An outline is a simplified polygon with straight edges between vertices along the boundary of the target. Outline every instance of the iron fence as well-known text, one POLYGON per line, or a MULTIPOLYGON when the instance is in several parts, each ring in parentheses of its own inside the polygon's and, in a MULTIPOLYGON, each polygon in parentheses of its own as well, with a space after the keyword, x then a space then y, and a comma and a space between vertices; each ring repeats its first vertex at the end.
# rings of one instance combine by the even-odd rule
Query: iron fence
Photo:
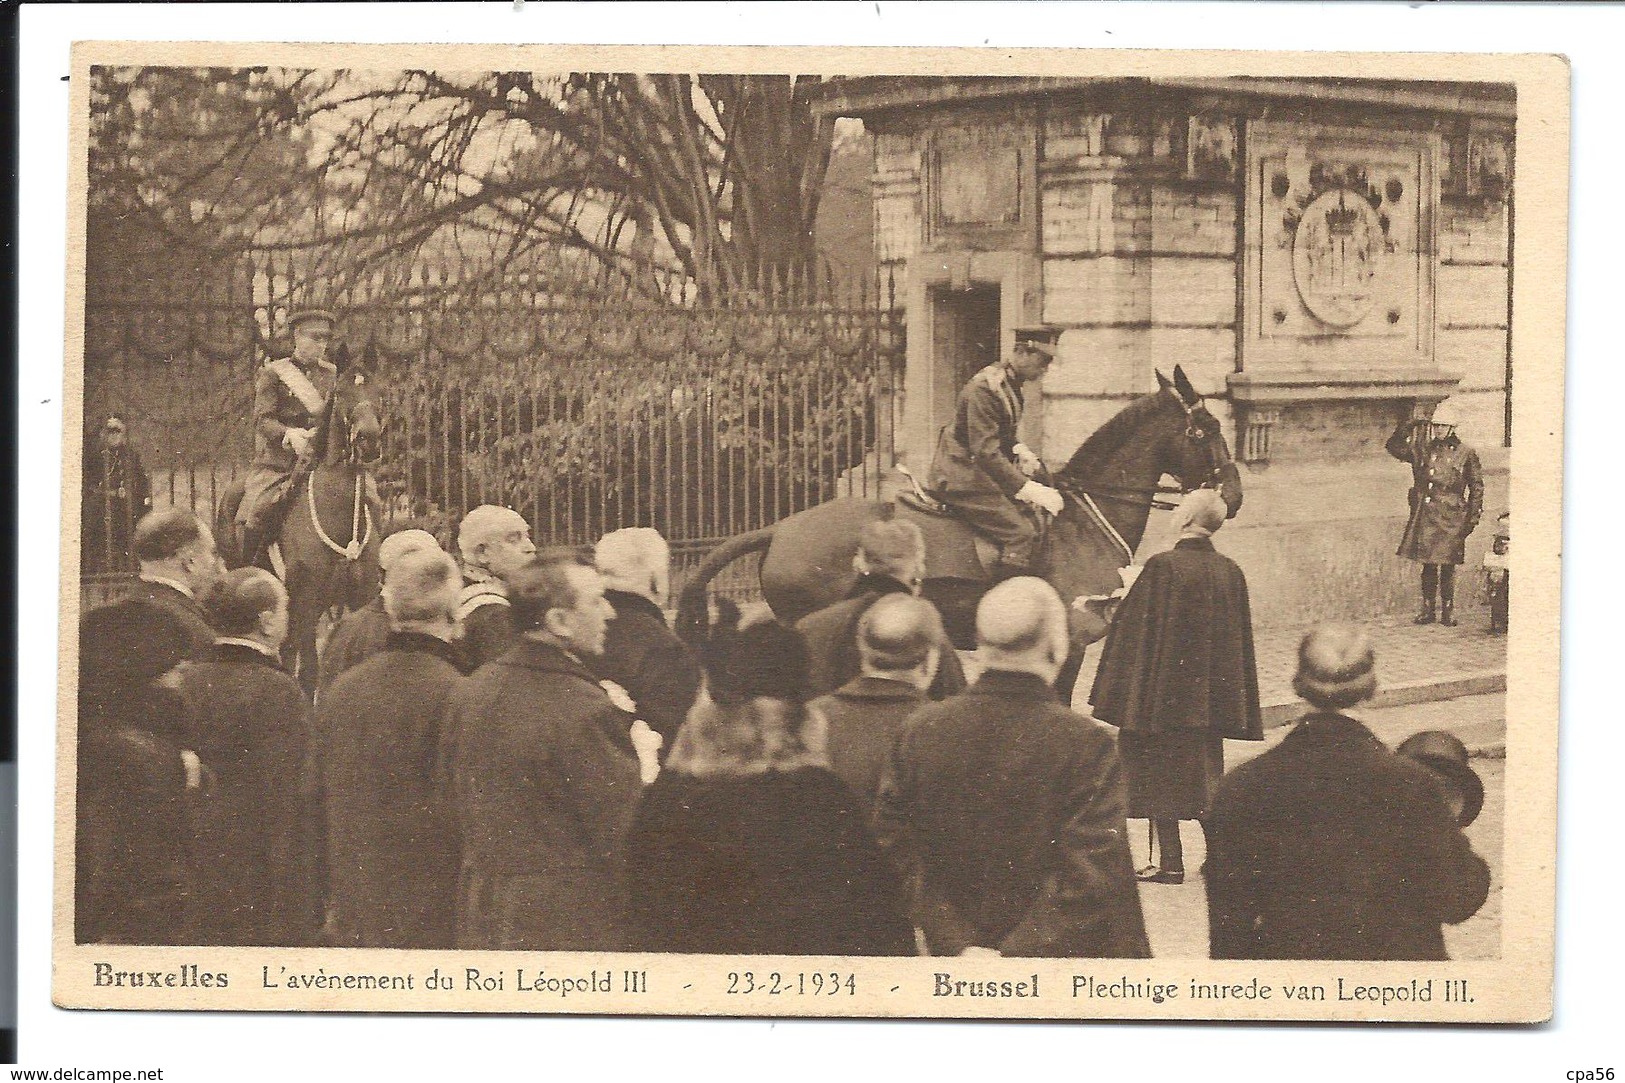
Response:
MULTIPOLYGON (((446 539, 463 513, 482 502, 512 506, 530 521, 538 541, 581 545, 621 526, 655 526, 672 544, 676 579, 718 542, 841 494, 874 495, 892 452, 893 392, 902 355, 902 327, 889 284, 806 279, 759 281, 723 300, 696 301, 680 284, 567 294, 540 278, 459 283, 442 271, 416 272, 402 284, 362 283, 328 298, 300 284, 288 268, 242 263, 218 275, 237 287, 89 296, 86 317, 85 404, 89 422, 119 412, 150 469, 154 505, 185 505, 210 518, 227 486, 245 470, 252 445, 252 383, 256 365, 284 352, 287 313, 306 302, 336 312, 336 339, 353 356, 371 356, 386 418, 384 459, 378 473, 387 521, 430 527, 446 539)), ((745 568, 722 585, 725 592, 748 597, 755 577, 745 568)), ((86 556, 86 572, 113 569, 86 556)))

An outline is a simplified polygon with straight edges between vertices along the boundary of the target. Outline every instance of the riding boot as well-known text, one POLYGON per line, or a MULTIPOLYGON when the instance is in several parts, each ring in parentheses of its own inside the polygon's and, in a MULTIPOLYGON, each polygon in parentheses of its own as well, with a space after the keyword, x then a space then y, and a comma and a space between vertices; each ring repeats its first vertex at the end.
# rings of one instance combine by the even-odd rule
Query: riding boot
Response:
POLYGON ((1424 606, 1413 623, 1424 625, 1435 623, 1436 618, 1435 608, 1438 579, 1438 566, 1433 564, 1424 564, 1421 574, 1421 586, 1424 606))
POLYGON ((242 567, 256 567, 261 565, 266 538, 265 532, 258 520, 240 525, 240 548, 239 557, 242 567))
POLYGON ((1439 590, 1440 598, 1440 624, 1447 627, 1454 627, 1457 623, 1453 614, 1455 570, 1454 565, 1441 565, 1439 590))

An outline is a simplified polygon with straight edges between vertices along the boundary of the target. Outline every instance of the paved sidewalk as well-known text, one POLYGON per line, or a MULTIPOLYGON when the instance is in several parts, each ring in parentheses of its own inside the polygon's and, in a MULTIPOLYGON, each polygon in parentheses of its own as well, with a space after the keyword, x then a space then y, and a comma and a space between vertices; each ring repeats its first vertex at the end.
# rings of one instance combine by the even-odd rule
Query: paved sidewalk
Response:
MULTIPOLYGON (((1506 638, 1488 635, 1485 616, 1473 612, 1454 629, 1437 625, 1417 626, 1404 616, 1363 623, 1374 641, 1380 689, 1376 697, 1362 707, 1368 709, 1417 704, 1504 691, 1506 686, 1506 638)), ((1255 648, 1265 726, 1281 726, 1299 715, 1304 706, 1291 689, 1302 628, 1255 630, 1255 648)), ((1102 650, 1097 644, 1089 650, 1078 683, 1079 698, 1086 700, 1102 650)))

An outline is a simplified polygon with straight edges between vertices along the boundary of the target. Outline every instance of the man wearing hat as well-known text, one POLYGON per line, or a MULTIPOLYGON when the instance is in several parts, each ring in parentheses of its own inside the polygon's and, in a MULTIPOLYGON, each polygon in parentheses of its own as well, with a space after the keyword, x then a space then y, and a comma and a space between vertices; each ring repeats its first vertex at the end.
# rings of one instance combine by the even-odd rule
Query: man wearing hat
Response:
POLYGON ((1354 626, 1324 625, 1311 630, 1300 643, 1294 689, 1312 708, 1278 745, 1224 778, 1208 821, 1207 887, 1211 957, 1218 959, 1445 960, 1442 924, 1462 922, 1476 913, 1487 899, 1490 877, 1485 861, 1473 852, 1432 768, 1389 750, 1367 727, 1342 712, 1371 697, 1377 688, 1374 653, 1368 635, 1354 626))
POLYGON ((241 555, 245 564, 257 562, 279 523, 281 505, 299 460, 312 456, 311 442, 321 412, 334 387, 338 369, 326 359, 335 319, 330 312, 320 309, 307 309, 294 313, 288 320, 294 343, 292 356, 267 362, 256 375, 254 404, 255 458, 244 483, 244 492, 237 516, 242 535, 241 555))
POLYGON ((1034 509, 1041 508, 1053 516, 1061 512, 1064 500, 1058 490, 1031 478, 1043 467, 1037 456, 1017 440, 1017 429, 1024 408, 1023 385, 1042 377, 1055 359, 1059 329, 1040 326, 1016 328, 1012 357, 983 368, 968 381, 958 397, 954 422, 941 431, 930 476, 933 492, 981 532, 1001 545, 1000 573, 1021 574, 1031 563, 1038 537, 1034 509))
POLYGON ((1438 404, 1431 418, 1402 421, 1386 443, 1387 453, 1411 466, 1414 480, 1409 493, 1410 515, 1396 554, 1422 564, 1421 579, 1423 606, 1415 623, 1454 626, 1454 588, 1456 567, 1464 562, 1464 542, 1476 527, 1481 516, 1484 486, 1479 458, 1475 450, 1461 441, 1456 431, 1460 419, 1452 402, 1438 404))
MULTIPOLYGON (((373 654, 383 649, 391 633, 391 622, 385 607, 385 594, 381 593, 364 607, 345 613, 323 646, 319 657, 318 700, 338 676, 373 654)), ((411 553, 428 550, 440 551, 440 547, 434 536, 421 529, 407 529, 390 534, 380 545, 378 559, 386 592, 391 572, 400 559, 411 553)))
POLYGON ((128 571, 134 566, 132 540, 135 524, 152 509, 150 478, 135 447, 130 442, 125 419, 120 414, 109 414, 93 437, 86 442, 82 467, 83 489, 81 527, 82 573, 128 571))

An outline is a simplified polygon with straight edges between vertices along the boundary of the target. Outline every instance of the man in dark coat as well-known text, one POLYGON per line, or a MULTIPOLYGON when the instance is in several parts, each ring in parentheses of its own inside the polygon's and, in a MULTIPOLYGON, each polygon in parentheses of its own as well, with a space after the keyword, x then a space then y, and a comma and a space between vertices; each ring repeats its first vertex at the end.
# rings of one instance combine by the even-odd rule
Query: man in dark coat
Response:
POLYGON ((508 596, 520 640, 507 654, 482 667, 453 692, 447 712, 454 792, 464 855, 459 890, 458 947, 480 949, 617 951, 629 944, 624 893, 624 846, 641 791, 639 763, 628 731, 635 717, 615 704, 585 661, 602 652, 606 625, 614 611, 604 598, 603 579, 571 549, 546 550, 508 577, 508 596))
POLYGON ((1363 631, 1330 625, 1311 631, 1301 643, 1295 689, 1313 707, 1279 745, 1224 778, 1208 821, 1208 855, 1205 863, 1212 958, 1227 959, 1445 960, 1441 924, 1462 922, 1477 912, 1487 898, 1490 876, 1486 863, 1472 850, 1446 803, 1444 790, 1428 768, 1389 751, 1363 724, 1341 713, 1375 692, 1374 652, 1363 631))
POLYGON ((627 528, 605 535, 595 548, 595 563, 606 584, 606 597, 616 612, 608 625, 602 654, 591 663, 600 676, 623 687, 636 705, 638 715, 662 740, 662 759, 694 703, 700 684, 700 666, 686 645, 669 628, 662 607, 669 594, 670 549, 660 534, 651 528, 627 528))
POLYGON ((267 362, 256 373, 254 391, 254 461, 244 481, 244 490, 237 516, 242 534, 242 556, 245 562, 255 561, 271 539, 289 484, 300 459, 309 459, 314 452, 311 443, 325 405, 334 388, 338 368, 326 358, 333 328, 333 314, 317 308, 295 312, 288 322, 294 345, 291 356, 267 362))
POLYGON ((1054 588, 1033 577, 1017 577, 995 587, 981 600, 976 619, 979 653, 987 669, 966 693, 920 709, 899 741, 882 784, 876 823, 877 839, 892 855, 911 893, 911 913, 932 954, 1113 958, 1148 957, 1149 951, 1126 833, 1124 791, 1112 737, 1102 728, 1059 703, 1052 686, 1068 653, 1066 615, 1054 588))
POLYGON ((155 604, 186 628, 192 645, 191 657, 202 659, 212 657, 215 635, 198 600, 224 570, 211 531, 198 517, 188 509, 172 507, 150 513, 135 527, 134 546, 140 569, 138 597, 155 604))
MULTIPOLYGON (((392 623, 381 594, 363 607, 346 612, 327 639, 320 652, 317 694, 318 701, 341 674, 384 648, 392 633, 392 623)), ((439 551, 439 545, 434 536, 420 529, 407 529, 391 534, 380 543, 378 558, 380 570, 386 588, 391 569, 399 559, 410 553, 428 549, 439 551)))
POLYGON ((1210 538, 1225 522, 1226 506, 1217 491, 1202 489, 1188 495, 1175 513, 1180 537, 1173 549, 1151 557, 1123 600, 1110 626, 1090 700, 1095 717, 1121 729, 1120 744, 1128 784, 1129 816, 1151 819, 1157 856, 1138 876, 1155 883, 1183 883, 1184 867, 1178 821, 1203 819, 1224 769, 1222 739, 1262 740, 1262 726, 1248 592, 1244 574, 1234 562, 1216 551, 1210 538))
POLYGON ((443 718, 449 697, 461 680, 453 641, 460 576, 453 559, 435 546, 395 555, 383 589, 392 630, 383 648, 339 676, 319 701, 317 715, 328 829, 328 904, 333 940, 340 946, 408 948, 452 948, 459 853, 453 814, 445 798, 443 718))
POLYGON ((135 447, 129 442, 126 421, 115 413, 107 417, 99 430, 86 443, 82 466, 83 490, 81 529, 82 573, 125 572, 134 568, 132 541, 134 525, 151 510, 150 478, 135 447))
POLYGON ((906 594, 888 594, 875 601, 858 622, 857 636, 861 673, 832 693, 813 700, 809 707, 827 720, 829 766, 846 783, 866 817, 873 815, 883 770, 911 715, 927 702, 926 689, 930 686, 941 653, 942 621, 932 603, 906 594))
POLYGON ((458 619, 463 629, 462 649, 470 672, 506 653, 517 639, 504 580, 513 572, 528 563, 536 553, 528 523, 514 510, 496 505, 481 505, 471 510, 459 524, 457 544, 461 556, 464 585, 459 601, 458 619))
POLYGON ((214 774, 214 784, 201 796, 195 821, 193 931, 198 944, 298 946, 313 943, 321 915, 313 845, 320 822, 310 761, 310 710, 297 681, 280 667, 279 649, 287 630, 287 596, 280 582, 262 569, 246 567, 227 573, 211 587, 204 606, 219 633, 213 658, 181 666, 180 691, 189 708, 191 744, 214 774))
POLYGON ((1017 441, 1017 430, 1024 408, 1023 385, 1044 375, 1054 360, 1060 331, 1049 327, 1016 328, 1012 357, 983 368, 968 381, 958 397, 954 422, 940 432, 930 475, 932 491, 981 532, 1001 546, 1002 574, 1015 574, 1031 565, 1037 538, 1037 523, 1026 507, 1043 508, 1051 515, 1060 514, 1064 502, 1058 490, 1032 479, 1042 466, 1036 455, 1017 441))
POLYGON ((76 810, 75 940, 80 943, 172 945, 189 943, 187 899, 192 887, 189 835, 189 800, 205 779, 203 764, 188 742, 184 702, 160 680, 192 651, 189 632, 172 614, 143 599, 130 599, 89 611, 81 622, 78 690, 76 810))
MULTIPOLYGON (((886 520, 868 522, 860 533, 859 549, 852 562, 858 577, 847 598, 801 619, 795 626, 805 639, 811 658, 810 685, 815 695, 830 694, 861 674, 855 631, 862 616, 879 597, 895 593, 919 594, 923 581, 926 557, 924 538, 918 526, 906 520, 886 520)), ((960 660, 944 630, 938 642, 938 668, 928 693, 931 699, 940 700, 964 690, 966 683, 960 660)))
POLYGON ((1458 420, 1450 402, 1438 404, 1431 418, 1402 422, 1386 443, 1388 454, 1412 466, 1412 485, 1409 491, 1410 515, 1397 552, 1400 557, 1421 563, 1423 607, 1415 623, 1454 626, 1454 591, 1456 567, 1464 562, 1465 541, 1480 521, 1484 491, 1482 471, 1477 451, 1462 442, 1456 432, 1458 420))

